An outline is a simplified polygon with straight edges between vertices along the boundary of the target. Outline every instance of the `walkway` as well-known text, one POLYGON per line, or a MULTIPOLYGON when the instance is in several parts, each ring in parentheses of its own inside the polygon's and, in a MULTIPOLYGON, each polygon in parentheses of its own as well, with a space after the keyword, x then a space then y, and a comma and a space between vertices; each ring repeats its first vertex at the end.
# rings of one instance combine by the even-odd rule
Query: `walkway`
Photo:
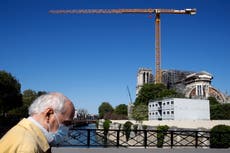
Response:
POLYGON ((228 153, 230 152, 230 148, 228 149, 214 149, 192 148, 182 148, 174 149, 176 148, 170 149, 166 149, 153 148, 149 149, 139 148, 70 148, 72 147, 65 148, 59 147, 61 148, 52 148, 52 153, 228 153))

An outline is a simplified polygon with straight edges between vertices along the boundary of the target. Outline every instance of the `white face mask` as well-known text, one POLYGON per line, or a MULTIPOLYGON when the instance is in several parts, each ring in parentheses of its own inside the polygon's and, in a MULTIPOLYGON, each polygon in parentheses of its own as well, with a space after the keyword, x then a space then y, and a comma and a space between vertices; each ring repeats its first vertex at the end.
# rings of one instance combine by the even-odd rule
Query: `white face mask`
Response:
POLYGON ((59 120, 56 114, 56 113, 54 114, 58 122, 59 127, 57 131, 55 133, 51 132, 49 132, 48 141, 49 142, 51 146, 55 146, 63 142, 64 142, 64 140, 68 137, 69 127, 66 126, 62 124, 60 124, 59 120))

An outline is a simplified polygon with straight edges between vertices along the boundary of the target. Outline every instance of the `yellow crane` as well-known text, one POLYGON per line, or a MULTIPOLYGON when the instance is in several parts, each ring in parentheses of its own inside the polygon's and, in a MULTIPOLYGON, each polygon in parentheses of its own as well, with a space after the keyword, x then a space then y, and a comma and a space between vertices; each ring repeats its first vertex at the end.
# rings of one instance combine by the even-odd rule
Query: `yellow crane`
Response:
POLYGON ((50 10, 49 13, 52 14, 128 14, 132 13, 141 14, 155 14, 155 83, 162 83, 161 64, 161 50, 160 43, 161 45, 160 36, 161 38, 160 29, 160 14, 188 14, 192 15, 196 14, 196 9, 190 9, 192 8, 180 10, 172 9, 156 9, 150 8, 148 9, 82 9, 62 10, 50 10))

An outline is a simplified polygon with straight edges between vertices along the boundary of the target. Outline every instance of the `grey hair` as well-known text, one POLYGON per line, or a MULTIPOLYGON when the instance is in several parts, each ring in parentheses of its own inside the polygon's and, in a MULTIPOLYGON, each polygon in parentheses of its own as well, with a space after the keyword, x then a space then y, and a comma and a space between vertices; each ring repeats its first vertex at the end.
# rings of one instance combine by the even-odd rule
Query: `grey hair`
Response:
POLYGON ((65 111, 64 106, 65 102, 70 101, 67 97, 60 93, 55 92, 51 92, 40 96, 36 99, 33 102, 30 106, 29 108, 29 112, 28 112, 30 116, 35 114, 39 114, 46 110, 48 108, 53 108, 54 111, 58 113, 65 113, 66 109, 65 111))

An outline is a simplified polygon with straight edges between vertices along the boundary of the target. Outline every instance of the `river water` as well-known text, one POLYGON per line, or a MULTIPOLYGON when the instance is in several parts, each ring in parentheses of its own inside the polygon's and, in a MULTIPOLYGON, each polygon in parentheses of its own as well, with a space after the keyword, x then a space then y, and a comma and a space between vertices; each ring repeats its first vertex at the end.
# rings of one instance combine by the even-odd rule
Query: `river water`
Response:
POLYGON ((96 137, 96 124, 88 124, 88 126, 84 126, 76 128, 70 130, 69 135, 69 137, 59 146, 88 146, 90 143, 90 146, 97 146, 101 143, 98 143, 98 141, 96 137))

